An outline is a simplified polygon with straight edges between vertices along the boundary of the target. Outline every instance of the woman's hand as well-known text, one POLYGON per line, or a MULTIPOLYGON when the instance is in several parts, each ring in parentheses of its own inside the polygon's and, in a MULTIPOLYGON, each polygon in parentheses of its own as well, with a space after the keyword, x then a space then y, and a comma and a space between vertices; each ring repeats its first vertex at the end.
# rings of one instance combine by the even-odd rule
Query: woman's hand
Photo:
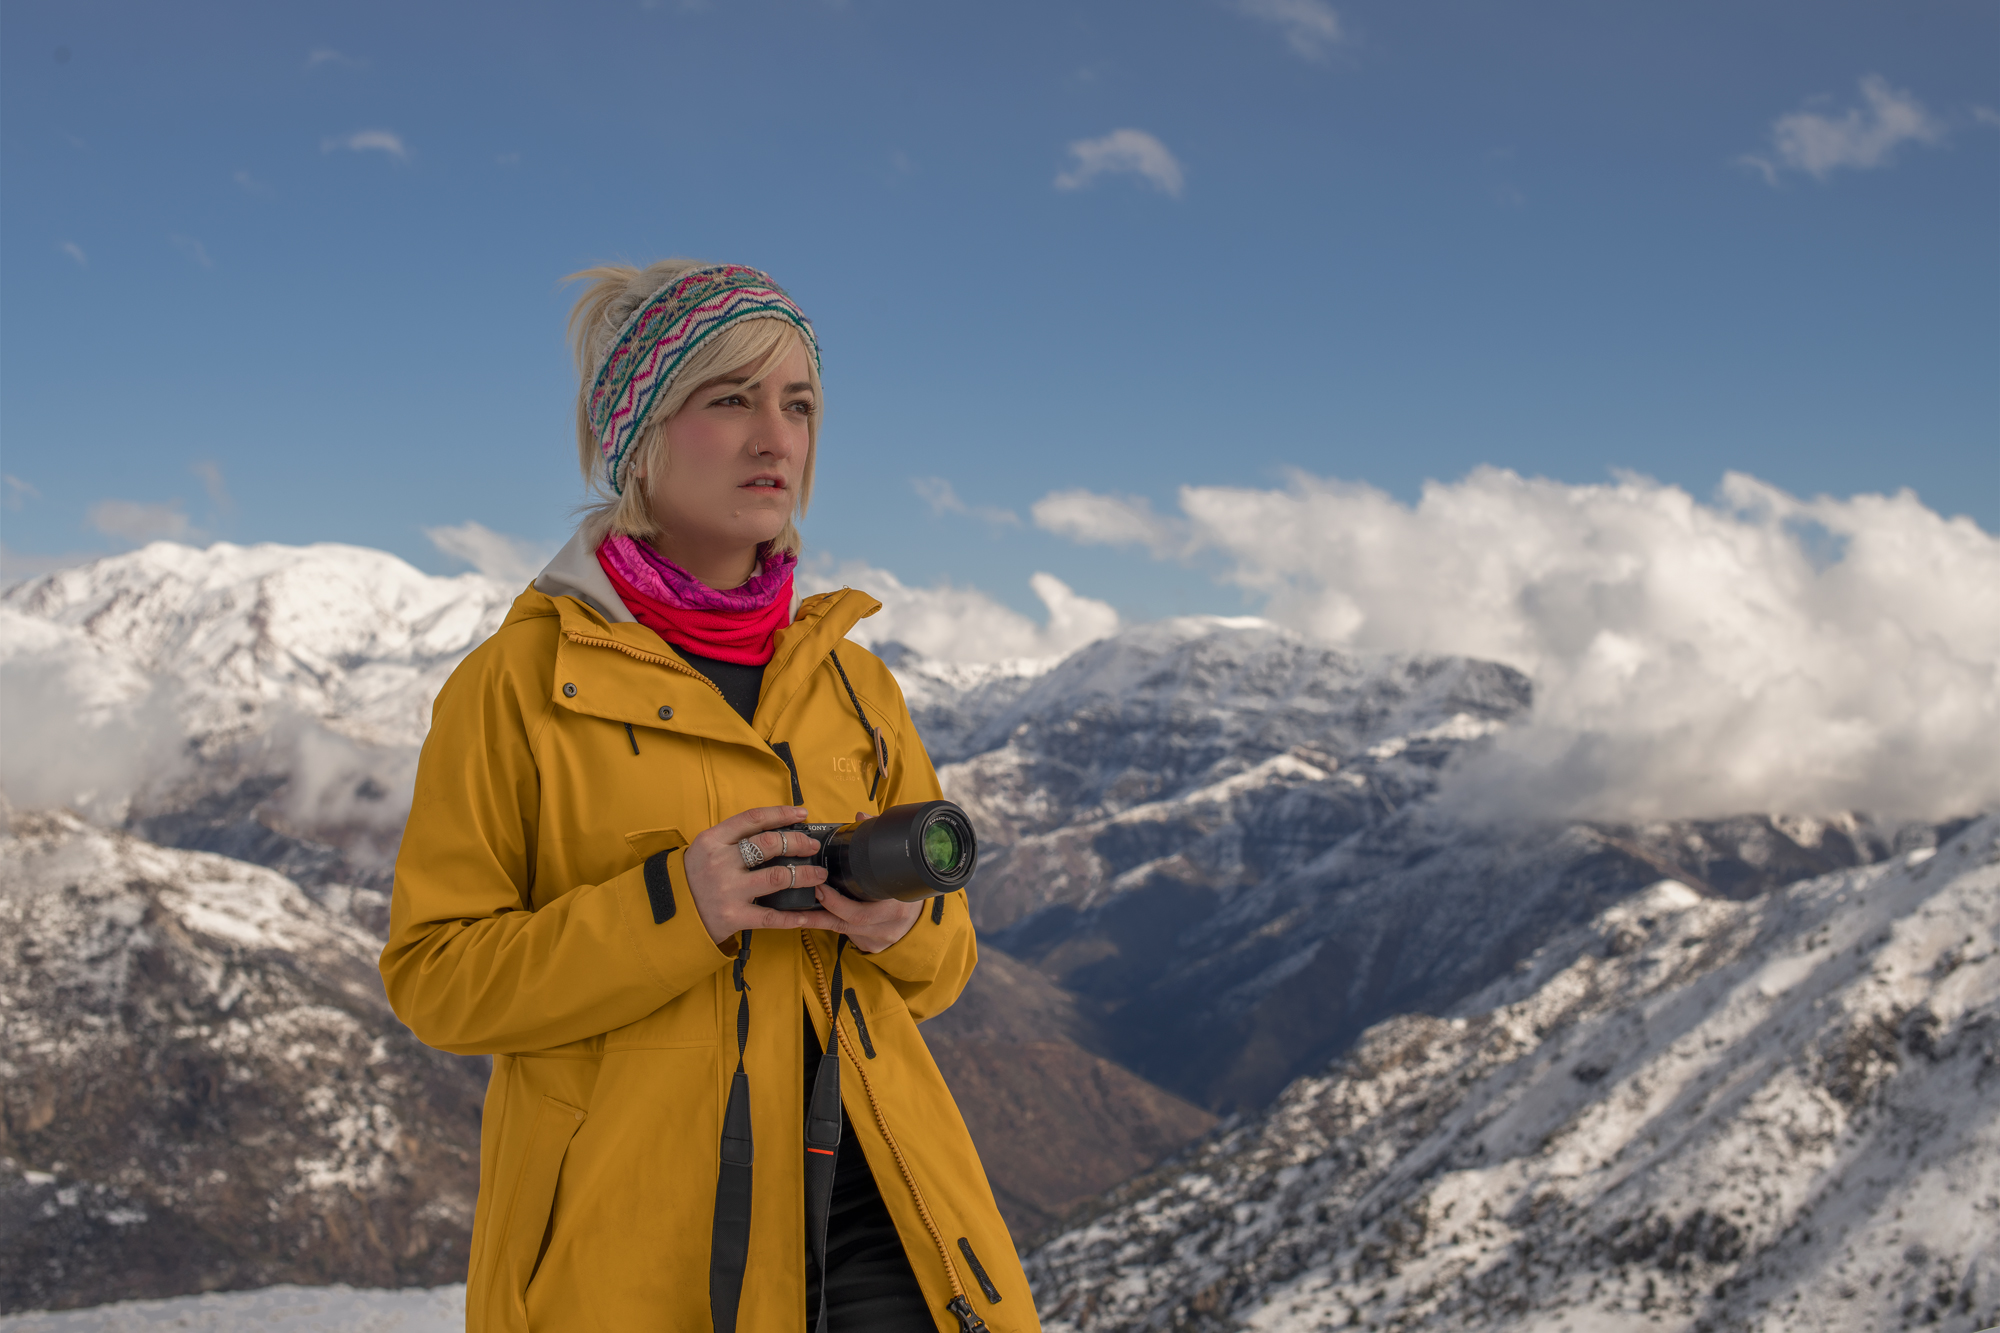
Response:
MULTIPOLYGON (((737 843, 749 837, 771 860, 781 855, 802 856, 819 851, 819 842, 795 830, 782 834, 772 831, 804 821, 808 812, 802 807, 763 807, 742 812, 699 834, 683 852, 687 882, 704 926, 716 944, 745 929, 806 928, 846 931, 845 922, 824 910, 789 912, 756 905, 752 899, 792 886, 823 886, 827 872, 816 866, 763 866, 746 869, 737 843)), ((841 895, 822 888, 821 895, 845 902, 841 895)))
POLYGON ((923 903, 889 899, 876 902, 855 901, 829 886, 822 885, 817 892, 824 912, 811 915, 831 914, 839 924, 829 927, 847 935, 863 953, 876 953, 894 944, 905 935, 921 914, 923 903))

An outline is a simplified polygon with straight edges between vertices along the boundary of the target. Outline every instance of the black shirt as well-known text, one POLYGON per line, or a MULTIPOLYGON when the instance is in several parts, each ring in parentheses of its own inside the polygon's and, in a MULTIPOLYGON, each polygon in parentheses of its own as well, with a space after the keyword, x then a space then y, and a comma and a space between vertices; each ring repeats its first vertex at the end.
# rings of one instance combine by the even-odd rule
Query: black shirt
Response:
POLYGON ((732 708, 748 723, 753 718, 760 695, 764 664, 744 664, 728 662, 695 654, 678 645, 670 645, 687 663, 714 683, 732 708))
MULTIPOLYGON (((828 1222, 827 1251, 831 1281, 825 1283, 829 1333, 904 1333, 931 1333, 935 1329, 898 1234, 843 1108, 841 1137, 828 1222)), ((686 662, 713 682, 733 709, 748 722, 753 718, 760 695, 764 665, 731 663, 695 654, 677 645, 670 645, 686 662)), ((801 1010, 804 1027, 803 1095, 808 1106, 821 1051, 809 1011, 801 1010)), ((817 1310, 823 1278, 807 1255, 807 1310, 817 1310)))

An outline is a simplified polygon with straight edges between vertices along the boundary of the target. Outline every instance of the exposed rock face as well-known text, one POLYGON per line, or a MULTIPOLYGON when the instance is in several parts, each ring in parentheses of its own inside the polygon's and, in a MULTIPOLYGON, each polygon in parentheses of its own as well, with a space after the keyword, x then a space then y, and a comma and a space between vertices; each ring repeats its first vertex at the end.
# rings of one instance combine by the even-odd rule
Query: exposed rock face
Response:
POLYGON ((1534 952, 1526 968, 1441 1017, 1402 1017, 1373 1028, 1344 1061, 1290 1086, 1269 1111, 1109 1196, 1100 1215, 1031 1254, 1028 1267, 1053 1330, 1382 1328, 1975 1329, 2000 1321, 2000 824, 1988 817, 1931 851, 1812 879, 1745 903, 1710 898, 1670 881, 1628 898, 1534 952))
POLYGON ((419 1045, 389 1013, 375 968, 376 941, 272 871, 211 855, 163 849, 59 815, 17 815, 0 848, 0 935, 8 956, 0 980, 0 1309, 73 1306, 142 1295, 340 1279, 377 1287, 444 1283, 463 1277, 476 1184, 482 1069, 419 1045))

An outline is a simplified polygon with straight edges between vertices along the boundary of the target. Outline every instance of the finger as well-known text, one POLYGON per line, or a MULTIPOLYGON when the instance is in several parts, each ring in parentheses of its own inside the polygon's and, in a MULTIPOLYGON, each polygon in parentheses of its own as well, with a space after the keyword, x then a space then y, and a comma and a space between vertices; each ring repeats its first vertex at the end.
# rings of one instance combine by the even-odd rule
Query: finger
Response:
POLYGON ((822 885, 818 898, 823 908, 849 926, 864 926, 896 918, 899 905, 894 899, 876 902, 864 902, 850 898, 828 885, 822 885))
POLYGON ((752 908, 758 919, 747 922, 745 928, 756 929, 783 929, 796 928, 819 929, 840 932, 841 923, 824 911, 812 910, 797 912, 790 912, 767 908, 752 908))
POLYGON ((822 867, 802 865, 770 867, 753 872, 754 876, 773 890, 780 890, 792 887, 815 887, 824 883, 828 874, 822 867))
POLYGON ((794 857, 815 854, 820 848, 820 843, 815 839, 794 830, 783 830, 758 834, 748 839, 769 858, 784 856, 794 857))
POLYGON ((853 908, 861 905, 828 885, 823 884, 816 895, 823 909, 841 921, 845 925, 853 920, 853 908))
POLYGON ((753 808, 719 822, 711 831, 721 839, 734 843, 752 835, 803 821, 808 813, 804 807, 790 806, 753 808))

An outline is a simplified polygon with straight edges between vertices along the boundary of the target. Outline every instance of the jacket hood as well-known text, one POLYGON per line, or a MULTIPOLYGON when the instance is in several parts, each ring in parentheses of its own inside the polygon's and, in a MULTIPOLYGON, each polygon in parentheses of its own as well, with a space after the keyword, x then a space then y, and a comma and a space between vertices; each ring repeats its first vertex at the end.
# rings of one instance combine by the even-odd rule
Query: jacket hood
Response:
POLYGON ((597 560, 596 551, 604 536, 602 522, 586 520, 532 582, 531 588, 551 598, 567 596, 577 598, 610 623, 636 623, 636 619, 622 601, 597 560))

